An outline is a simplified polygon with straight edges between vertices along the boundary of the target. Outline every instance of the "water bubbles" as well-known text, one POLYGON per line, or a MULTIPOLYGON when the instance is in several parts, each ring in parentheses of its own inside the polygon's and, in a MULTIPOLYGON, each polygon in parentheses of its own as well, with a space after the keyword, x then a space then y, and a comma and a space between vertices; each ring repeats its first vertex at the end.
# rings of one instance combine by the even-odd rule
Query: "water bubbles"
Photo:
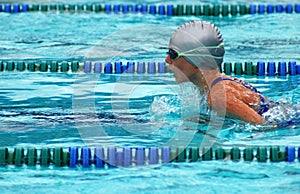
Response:
POLYGON ((287 99, 280 99, 278 102, 271 104, 270 108, 267 112, 262 115, 265 119, 267 124, 275 124, 279 126, 277 127, 282 127, 295 124, 298 123, 296 122, 300 123, 300 112, 299 107, 300 109, 300 105, 299 103, 295 104, 293 104, 287 99))
POLYGON ((162 121, 178 119, 188 119, 199 118, 200 113, 208 114, 207 101, 207 94, 201 96, 200 92, 196 86, 189 82, 181 83, 179 89, 176 93, 176 95, 156 96, 153 102, 150 107, 151 121, 162 121))
POLYGON ((156 96, 154 99, 153 103, 151 104, 150 111, 151 117, 150 119, 152 122, 157 121, 165 121, 165 120, 167 117, 172 118, 180 118, 181 114, 181 104, 179 98, 176 96, 156 96))

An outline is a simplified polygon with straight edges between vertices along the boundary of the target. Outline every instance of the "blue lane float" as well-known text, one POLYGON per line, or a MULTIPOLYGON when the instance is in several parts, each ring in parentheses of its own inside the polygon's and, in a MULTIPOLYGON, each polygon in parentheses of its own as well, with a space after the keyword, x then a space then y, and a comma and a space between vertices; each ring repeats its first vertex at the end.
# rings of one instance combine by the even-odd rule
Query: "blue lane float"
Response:
POLYGON ((145 165, 146 159, 145 147, 137 147, 135 151, 136 152, 135 155, 135 162, 136 166, 141 166, 145 165))
POLYGON ((158 10, 159 14, 160 15, 165 15, 166 11, 165 10, 165 5, 159 5, 159 12, 158 10))
POLYGON ((293 5, 291 4, 287 4, 285 10, 286 13, 293 13, 293 5))
POLYGON ((19 13, 20 11, 20 5, 18 4, 14 4, 13 7, 13 12, 15 13, 19 13))
POLYGON ((275 62, 268 62, 267 69, 267 75, 270 76, 275 76, 276 74, 276 66, 275 62))
POLYGON ((156 15, 156 5, 150 5, 149 9, 149 13, 155 15, 156 15))
POLYGON ((113 12, 117 14, 121 12, 121 6, 118 4, 114 5, 113 6, 113 12))
POLYGON ((297 74, 300 74, 300 65, 296 65, 296 70, 297 74))
POLYGON ((122 10, 124 14, 128 14, 130 10, 129 11, 129 6, 126 4, 122 6, 122 10))
POLYGON ((264 14, 265 12, 265 5, 261 4, 259 4, 258 7, 258 13, 260 14, 264 14))
POLYGON ((89 168, 91 163, 91 149, 87 147, 83 147, 81 150, 81 163, 83 168, 89 168))
POLYGON ((13 165, 17 167, 28 166, 35 166, 48 167, 53 166, 57 167, 82 168, 91 168, 104 169, 120 167, 128 167, 152 165, 164 164, 176 162, 191 162, 212 161, 216 160, 221 161, 226 161, 231 160, 237 162, 277 162, 300 163, 300 147, 290 146, 274 146, 244 147, 205 147, 201 149, 198 147, 173 147, 173 148, 166 146, 160 148, 158 147, 154 147, 146 148, 142 146, 136 147, 116 147, 112 146, 107 148, 101 147, 92 148, 88 147, 75 147, 65 148, 61 147, 49 148, 45 147, 40 149, 29 147, 31 148, 16 147, 14 148, 0 147, 0 166, 4 167, 13 165))
POLYGON ((257 63, 258 69, 258 76, 264 76, 265 74, 265 62, 259 62, 257 63))
POLYGON ((149 150, 149 156, 148 154, 149 159, 149 163, 150 165, 153 164, 158 164, 159 162, 159 149, 156 147, 150 147, 149 150))
POLYGON ((167 16, 173 16, 173 5, 167 5, 167 16))
POLYGON ((77 164, 78 152, 78 151, 77 147, 70 147, 69 150, 70 155, 69 160, 69 167, 71 168, 75 168, 77 164))
POLYGON ((268 14, 274 13, 275 9, 273 5, 272 4, 268 4, 266 9, 268 14))
POLYGON ((135 71, 135 63, 133 62, 128 62, 127 65, 127 72, 130 73, 134 73, 135 71))
POLYGON ((5 12, 10 13, 11 11, 11 5, 9 4, 5 4, 4 11, 5 12))
POLYGON ((87 73, 91 73, 92 66, 92 62, 88 61, 85 61, 84 64, 84 72, 87 73))
POLYGON ((284 6, 281 4, 277 4, 275 8, 276 12, 279 13, 283 13, 284 11, 284 6))
POLYGON ((166 65, 165 62, 158 62, 158 72, 161 73, 166 73, 166 67, 165 69, 166 65))
POLYGON ((143 62, 138 62, 137 67, 137 73, 142 74, 144 74, 146 72, 145 69, 145 63, 143 62))
POLYGON ((107 161, 108 167, 113 168, 117 166, 117 148, 115 147, 109 147, 107 150, 107 161))
POLYGON ((169 163, 171 160, 171 152, 170 147, 166 146, 164 146, 163 148, 162 146, 161 153, 161 162, 164 163, 169 163))
POLYGON ((100 62, 95 62, 94 67, 94 72, 97 73, 101 73, 102 69, 102 63, 100 62))
POLYGON ((292 75, 296 75, 297 73, 297 69, 296 68, 297 66, 295 61, 292 61, 288 62, 288 74, 292 75))
POLYGON ((138 5, 134 4, 135 5, 130 5, 132 6, 128 5, 131 7, 131 12, 134 13, 138 13, 139 12, 138 9, 139 11, 138 5))
POLYGON ((104 69, 104 73, 108 74, 112 74, 113 70, 113 68, 112 63, 108 62, 107 64, 106 62, 104 69))
MULTIPOLYGON (((286 161, 289 162, 294 162, 296 158, 295 151, 295 147, 289 146, 287 148, 286 146, 286 151, 287 155, 286 153, 287 156, 286 161)), ((300 158, 299 156, 298 158, 300 158)))
POLYGON ((111 12, 111 5, 110 4, 106 4, 105 7, 105 12, 108 14, 112 13, 111 12))
POLYGON ((116 74, 120 74, 124 72, 121 70, 123 70, 122 66, 122 62, 115 62, 115 68, 114 66, 115 72, 116 74))
POLYGON ((295 7, 295 13, 300 13, 300 4, 296 4, 295 7))
POLYGON ((95 147, 94 158, 95 167, 98 168, 104 168, 105 163, 104 154, 105 156, 104 149, 103 147, 98 147, 96 149, 95 147))
POLYGON ((124 156, 123 165, 124 167, 128 167, 132 165, 132 148, 130 147, 124 147, 123 150, 123 158, 124 156))
POLYGON ((278 75, 281 76, 286 76, 287 74, 287 67, 286 62, 279 62, 278 67, 278 75))
POLYGON ((142 14, 146 14, 148 11, 148 6, 146 4, 142 4, 144 5, 141 5, 141 12, 142 14))
POLYGON ((147 68, 148 66, 147 72, 150 74, 155 74, 156 72, 156 64, 153 62, 149 62, 147 68))
POLYGON ((257 9, 255 4, 251 4, 250 7, 250 14, 256 14, 257 10, 257 9))

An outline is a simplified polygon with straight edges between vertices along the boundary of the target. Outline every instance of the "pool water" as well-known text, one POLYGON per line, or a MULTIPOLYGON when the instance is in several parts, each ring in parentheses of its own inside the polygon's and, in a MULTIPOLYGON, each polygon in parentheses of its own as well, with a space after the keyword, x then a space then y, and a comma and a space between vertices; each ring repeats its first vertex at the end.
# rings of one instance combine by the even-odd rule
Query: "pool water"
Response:
MULTIPOLYGON (((182 106, 181 98, 192 99, 195 91, 190 85, 178 86, 171 73, 135 75, 126 74, 116 75, 72 73, 8 72, 0 72, 0 146, 12 148, 17 146, 43 148, 41 147, 102 146, 133 146, 158 147, 166 145, 174 138, 175 131, 187 126, 181 121, 187 111, 182 106)), ((123 61, 163 62, 170 36, 177 27, 188 20, 201 19, 212 22, 221 29, 225 41, 226 55, 224 61, 232 62, 259 61, 300 61, 299 55, 300 31, 299 14, 281 14, 249 15, 233 17, 173 17, 133 14, 129 15, 96 13, 75 14, 32 13, 9 14, 1 13, 0 50, 1 60, 34 60, 123 61)), ((68 192, 81 193, 121 193, 219 193, 223 192, 238 193, 262 192, 267 193, 293 193, 300 190, 300 162, 290 163, 282 162, 276 163, 216 161, 174 163, 162 165, 107 169, 59 168, 51 166, 46 168, 25 166, 21 167, 8 166, 0 168, 0 193, 24 193, 29 191, 33 193, 64 193, 68 192)), ((238 121, 226 120, 219 131, 215 140, 217 145, 228 146, 299 146, 300 128, 298 122, 292 125, 265 131, 258 127, 238 121)), ((261 92, 275 101, 288 102, 294 106, 300 101, 300 77, 298 76, 270 77, 237 76, 254 85, 261 92)), ((185 133, 194 135, 188 142, 192 146, 199 145, 205 136, 205 125, 192 125, 192 130, 185 133)), ((148 3, 160 3, 155 0, 148 3)), ((213 1, 218 4, 223 1, 213 1)), ((174 142, 182 143, 180 139, 174 142)))
POLYGON ((29 190, 33 193, 51 193, 55 189, 55 193, 65 193, 71 191, 75 193, 89 193, 93 192, 98 193, 176 193, 189 193, 193 192, 197 193, 201 192, 208 193, 219 193, 223 192, 238 193, 242 192, 249 193, 263 192, 268 193, 295 193, 299 188, 299 165, 279 163, 271 163, 267 164, 261 163, 248 163, 220 162, 188 163, 171 164, 155 168, 115 169, 102 171, 100 170, 85 170, 55 169, 21 169, 7 169, 1 173, 1 191, 4 193, 18 192, 22 193, 29 190))

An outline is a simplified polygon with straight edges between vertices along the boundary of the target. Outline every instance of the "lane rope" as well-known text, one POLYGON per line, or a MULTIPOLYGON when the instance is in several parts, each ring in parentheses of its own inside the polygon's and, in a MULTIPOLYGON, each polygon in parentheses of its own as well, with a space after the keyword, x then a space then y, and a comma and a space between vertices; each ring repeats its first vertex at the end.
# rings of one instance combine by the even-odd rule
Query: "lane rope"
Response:
MULTIPOLYGON (((5 61, 0 61, 0 72, 33 72, 74 73, 78 72, 91 73, 120 74, 124 73, 135 74, 145 74, 168 73, 170 72, 166 63, 164 62, 140 62, 131 61, 123 62, 119 61, 115 62, 107 62, 103 63, 98 61, 93 62, 91 61, 85 61, 81 62, 77 61, 50 61, 52 60, 44 61, 28 61, 22 60, 16 61, 9 60, 5 61)), ((300 65, 295 61, 287 61, 289 62, 282 61, 276 62, 272 61, 266 62, 262 61, 254 62, 249 62, 225 62, 220 66, 220 71, 228 75, 238 75, 261 76, 288 76, 286 75, 294 76, 300 74, 300 65)))
POLYGON ((229 160, 237 162, 286 162, 291 163, 300 162, 300 147, 290 146, 273 146, 243 147, 209 147, 205 147, 201 150, 197 147, 180 147, 172 148, 165 146, 160 148, 156 147, 144 148, 146 147, 127 147, 119 148, 111 146, 106 148, 102 147, 96 147, 92 148, 88 147, 70 147, 66 148, 60 147, 50 148, 46 147, 42 148, 36 148, 32 147, 28 148, 18 147, 13 148, 3 147, 0 148, 0 166, 8 166, 12 165, 17 167, 28 166, 35 166, 48 167, 50 166, 75 168, 79 167, 84 168, 88 168, 92 167, 99 168, 104 168, 127 167, 163 164, 174 162, 183 162, 220 161, 225 161, 229 160))
POLYGON ((63 13, 68 12, 75 13, 90 13, 88 12, 101 13, 99 12, 110 14, 112 13, 117 14, 121 14, 136 13, 156 15, 177 16, 195 15, 196 16, 210 16, 221 17, 241 15, 245 15, 281 13, 286 13, 290 14, 295 13, 300 14, 300 3, 292 4, 291 3, 285 4, 233 4, 229 5, 223 4, 207 4, 185 5, 180 4, 176 5, 170 4, 165 5, 163 4, 155 5, 157 4, 103 4, 99 3, 83 4, 28 4, 24 3, 22 4, 0 4, 0 12, 12 13, 31 12, 56 12, 63 13))

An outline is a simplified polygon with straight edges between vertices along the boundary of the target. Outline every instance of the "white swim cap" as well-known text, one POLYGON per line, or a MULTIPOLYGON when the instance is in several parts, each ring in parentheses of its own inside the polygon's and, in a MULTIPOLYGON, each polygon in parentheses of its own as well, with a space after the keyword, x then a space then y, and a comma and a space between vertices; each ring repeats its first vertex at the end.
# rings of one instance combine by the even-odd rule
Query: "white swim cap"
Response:
POLYGON ((225 52, 223 40, 222 35, 218 28, 212 24, 208 22, 202 21, 193 21, 185 23, 179 27, 173 34, 170 39, 169 47, 181 53, 184 58, 190 63, 194 65, 203 69, 215 69, 221 65, 223 61, 223 57, 225 52))

